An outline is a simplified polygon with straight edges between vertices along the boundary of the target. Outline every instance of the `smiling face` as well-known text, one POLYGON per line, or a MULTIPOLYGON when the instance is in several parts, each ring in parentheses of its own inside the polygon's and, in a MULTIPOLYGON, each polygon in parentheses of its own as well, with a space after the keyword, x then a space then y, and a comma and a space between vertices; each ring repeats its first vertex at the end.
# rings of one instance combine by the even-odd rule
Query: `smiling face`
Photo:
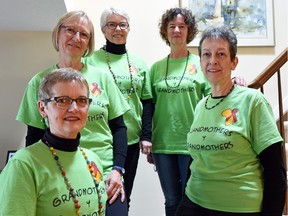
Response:
POLYGON ((90 38, 89 22, 86 19, 82 18, 78 18, 76 19, 70 20, 62 24, 62 25, 59 30, 58 35, 59 33, 58 37, 59 53, 62 55, 66 55, 73 58, 81 58, 85 52, 88 47, 90 38), (89 37, 85 37, 85 35, 87 36, 89 37))
MULTIPOLYGON (((84 128, 87 119, 88 111, 89 106, 85 107, 79 107, 74 100, 70 106, 70 107, 66 108, 62 108, 58 107, 55 101, 48 102, 46 103, 38 100, 38 108, 43 118, 48 117, 49 126, 51 133, 57 136, 62 138, 75 139, 80 130, 84 128)), ((52 86, 51 92, 52 92, 51 97, 63 96, 67 96, 73 99, 81 97, 87 97, 88 93, 86 87, 75 81, 69 82, 60 82, 52 86)))
MULTIPOLYGON (((121 44, 125 44, 127 40, 128 34, 130 30, 130 26, 126 29, 121 29, 118 24, 115 30, 111 29, 110 29, 106 26, 102 28, 102 31, 105 37, 108 40, 112 43, 120 45, 121 44)), ((125 22, 127 23, 127 21, 124 17, 114 14, 107 18, 107 23, 110 22, 115 23, 117 24, 125 22)))
POLYGON ((167 37, 170 44, 170 46, 179 45, 186 45, 187 43, 187 39, 188 29, 183 16, 179 14, 178 14, 176 18, 168 23, 167 30, 167 37))
POLYGON ((200 62, 201 60, 201 67, 204 74, 208 81, 212 84, 219 84, 224 83, 231 82, 231 71, 235 69, 238 63, 238 59, 236 56, 232 62, 230 54, 229 43, 225 40, 221 39, 209 38, 205 38, 202 44, 200 62))

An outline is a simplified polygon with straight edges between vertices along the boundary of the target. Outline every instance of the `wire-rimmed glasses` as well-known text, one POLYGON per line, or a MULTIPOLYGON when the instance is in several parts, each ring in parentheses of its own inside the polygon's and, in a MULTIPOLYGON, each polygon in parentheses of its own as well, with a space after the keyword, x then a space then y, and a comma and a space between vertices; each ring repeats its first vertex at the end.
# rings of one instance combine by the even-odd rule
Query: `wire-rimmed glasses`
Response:
POLYGON ((86 32, 82 32, 77 30, 70 26, 67 26, 61 25, 61 28, 65 29, 66 33, 72 37, 73 37, 78 33, 81 39, 85 40, 89 40, 90 38, 90 34, 86 32))
POLYGON ((119 26, 120 29, 123 30, 127 29, 129 27, 129 23, 127 22, 123 22, 117 23, 113 22, 109 22, 105 25, 108 29, 113 30, 114 30, 119 26))

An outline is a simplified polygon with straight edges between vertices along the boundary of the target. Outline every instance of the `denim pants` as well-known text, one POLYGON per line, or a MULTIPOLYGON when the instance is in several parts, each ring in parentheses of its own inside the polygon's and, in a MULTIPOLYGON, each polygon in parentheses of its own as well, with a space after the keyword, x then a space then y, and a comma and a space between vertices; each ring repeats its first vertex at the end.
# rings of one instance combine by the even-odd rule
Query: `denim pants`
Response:
POLYGON ((174 154, 161 154, 153 153, 153 157, 154 161, 157 171, 164 196, 165 200, 165 210, 166 216, 175 216, 176 210, 181 200, 184 193, 185 187, 188 179, 190 175, 190 171, 189 167, 191 163, 192 159, 190 155, 174 154))

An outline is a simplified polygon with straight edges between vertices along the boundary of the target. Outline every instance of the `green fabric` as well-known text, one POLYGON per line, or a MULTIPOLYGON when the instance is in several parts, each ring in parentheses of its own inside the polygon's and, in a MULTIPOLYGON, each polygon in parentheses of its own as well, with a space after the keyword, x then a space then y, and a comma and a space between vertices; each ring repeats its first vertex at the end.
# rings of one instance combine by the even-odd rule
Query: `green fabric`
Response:
MULTIPOLYGON (((103 165, 105 177, 110 171, 113 165, 113 138, 109 126, 108 121, 122 115, 131 108, 123 97, 113 80, 108 73, 103 72, 99 69, 91 65, 84 64, 84 68, 81 70, 81 74, 85 77, 88 82, 90 90, 90 95, 89 97, 93 99, 88 112, 88 120, 85 127, 81 132, 81 145, 95 152, 101 159, 103 165)), ((41 79, 49 72, 56 69, 56 65, 54 65, 37 74, 31 79, 27 87, 22 100, 16 119, 17 120, 31 126, 43 129, 45 129, 45 125, 41 120, 42 118, 37 108, 38 90, 41 79)))
MULTIPOLYGON (((69 215, 76 215, 73 199, 71 198, 63 177, 48 147, 40 141, 31 146, 17 151, 0 174, 0 215, 34 216, 69 215)), ((98 197, 95 185, 89 171, 85 160, 80 150, 73 152, 64 152, 56 149, 56 152, 69 180, 77 195, 77 199, 79 200, 81 215, 97 215, 98 209, 98 197)), ((96 154, 86 149, 84 150, 90 161, 96 165, 103 175, 103 171, 100 160, 96 154)), ((99 186, 99 190, 102 196, 101 200, 103 203, 104 211, 107 198, 104 180, 102 180, 99 186)))
MULTIPOLYGON (((192 173, 186 187, 186 194, 192 201, 205 208, 229 212, 257 212, 261 211, 261 204, 263 192, 263 182, 262 170, 258 155, 267 147, 282 140, 277 128, 270 105, 264 97, 259 91, 236 85, 231 94, 225 98, 221 103, 211 110, 207 110, 205 107, 206 98, 199 102, 196 108, 194 121, 187 136, 188 148, 193 160, 190 168, 192 173)), ((210 96, 206 107, 211 107, 221 100, 221 98, 213 99, 210 96)))
MULTIPOLYGON (((128 144, 131 145, 139 142, 141 134, 142 126, 142 116, 143 108, 141 100, 151 99, 152 98, 150 78, 149 75, 149 70, 146 64, 143 59, 130 52, 128 52, 129 59, 134 82, 134 86, 136 90, 133 92, 131 97, 128 101, 131 109, 123 115, 125 124, 127 127, 128 144)), ((112 70, 115 75, 120 90, 126 100, 131 88, 131 81, 127 58, 126 54, 119 55, 108 53, 110 63, 112 70)), ((106 71, 113 77, 109 70, 107 62, 106 55, 103 49, 95 51, 90 57, 82 60, 87 63, 95 66, 102 71, 106 71)))
POLYGON ((176 86, 180 83, 179 87, 175 88, 171 88, 167 87, 165 80, 166 77, 167 57, 153 64, 150 72, 151 76, 153 98, 155 105, 155 110, 153 118, 152 153, 177 154, 188 154, 188 152, 186 144, 188 132, 194 117, 194 108, 204 95, 207 95, 210 91, 210 86, 203 74, 200 67, 200 62, 198 56, 190 54, 184 77, 183 74, 186 63, 186 57, 178 59, 169 59, 169 66, 167 78, 167 82, 169 86, 176 86))

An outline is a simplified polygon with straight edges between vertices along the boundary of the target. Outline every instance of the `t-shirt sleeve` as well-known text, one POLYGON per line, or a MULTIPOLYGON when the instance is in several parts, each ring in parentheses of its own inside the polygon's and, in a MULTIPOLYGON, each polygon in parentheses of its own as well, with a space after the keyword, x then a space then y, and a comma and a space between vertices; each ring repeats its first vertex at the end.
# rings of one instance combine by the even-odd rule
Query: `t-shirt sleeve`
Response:
POLYGON ((37 202, 35 184, 32 171, 29 166, 21 161, 16 159, 16 155, 15 154, 6 166, 2 172, 0 176, 0 181, 1 185, 0 190, 0 195, 1 193, 0 200, 1 204, 0 209, 1 215, 11 215, 11 213, 14 215, 36 215, 36 207, 35 203, 37 202), (14 176, 17 175, 17 177, 14 176))
POLYGON ((254 100, 255 105, 251 113, 251 118, 250 123, 252 127, 252 136, 253 142, 252 140, 254 150, 258 153, 256 154, 258 154, 269 146, 273 144, 278 142, 282 142, 283 140, 280 135, 278 130, 271 106, 262 93, 258 92, 257 92, 254 100))

